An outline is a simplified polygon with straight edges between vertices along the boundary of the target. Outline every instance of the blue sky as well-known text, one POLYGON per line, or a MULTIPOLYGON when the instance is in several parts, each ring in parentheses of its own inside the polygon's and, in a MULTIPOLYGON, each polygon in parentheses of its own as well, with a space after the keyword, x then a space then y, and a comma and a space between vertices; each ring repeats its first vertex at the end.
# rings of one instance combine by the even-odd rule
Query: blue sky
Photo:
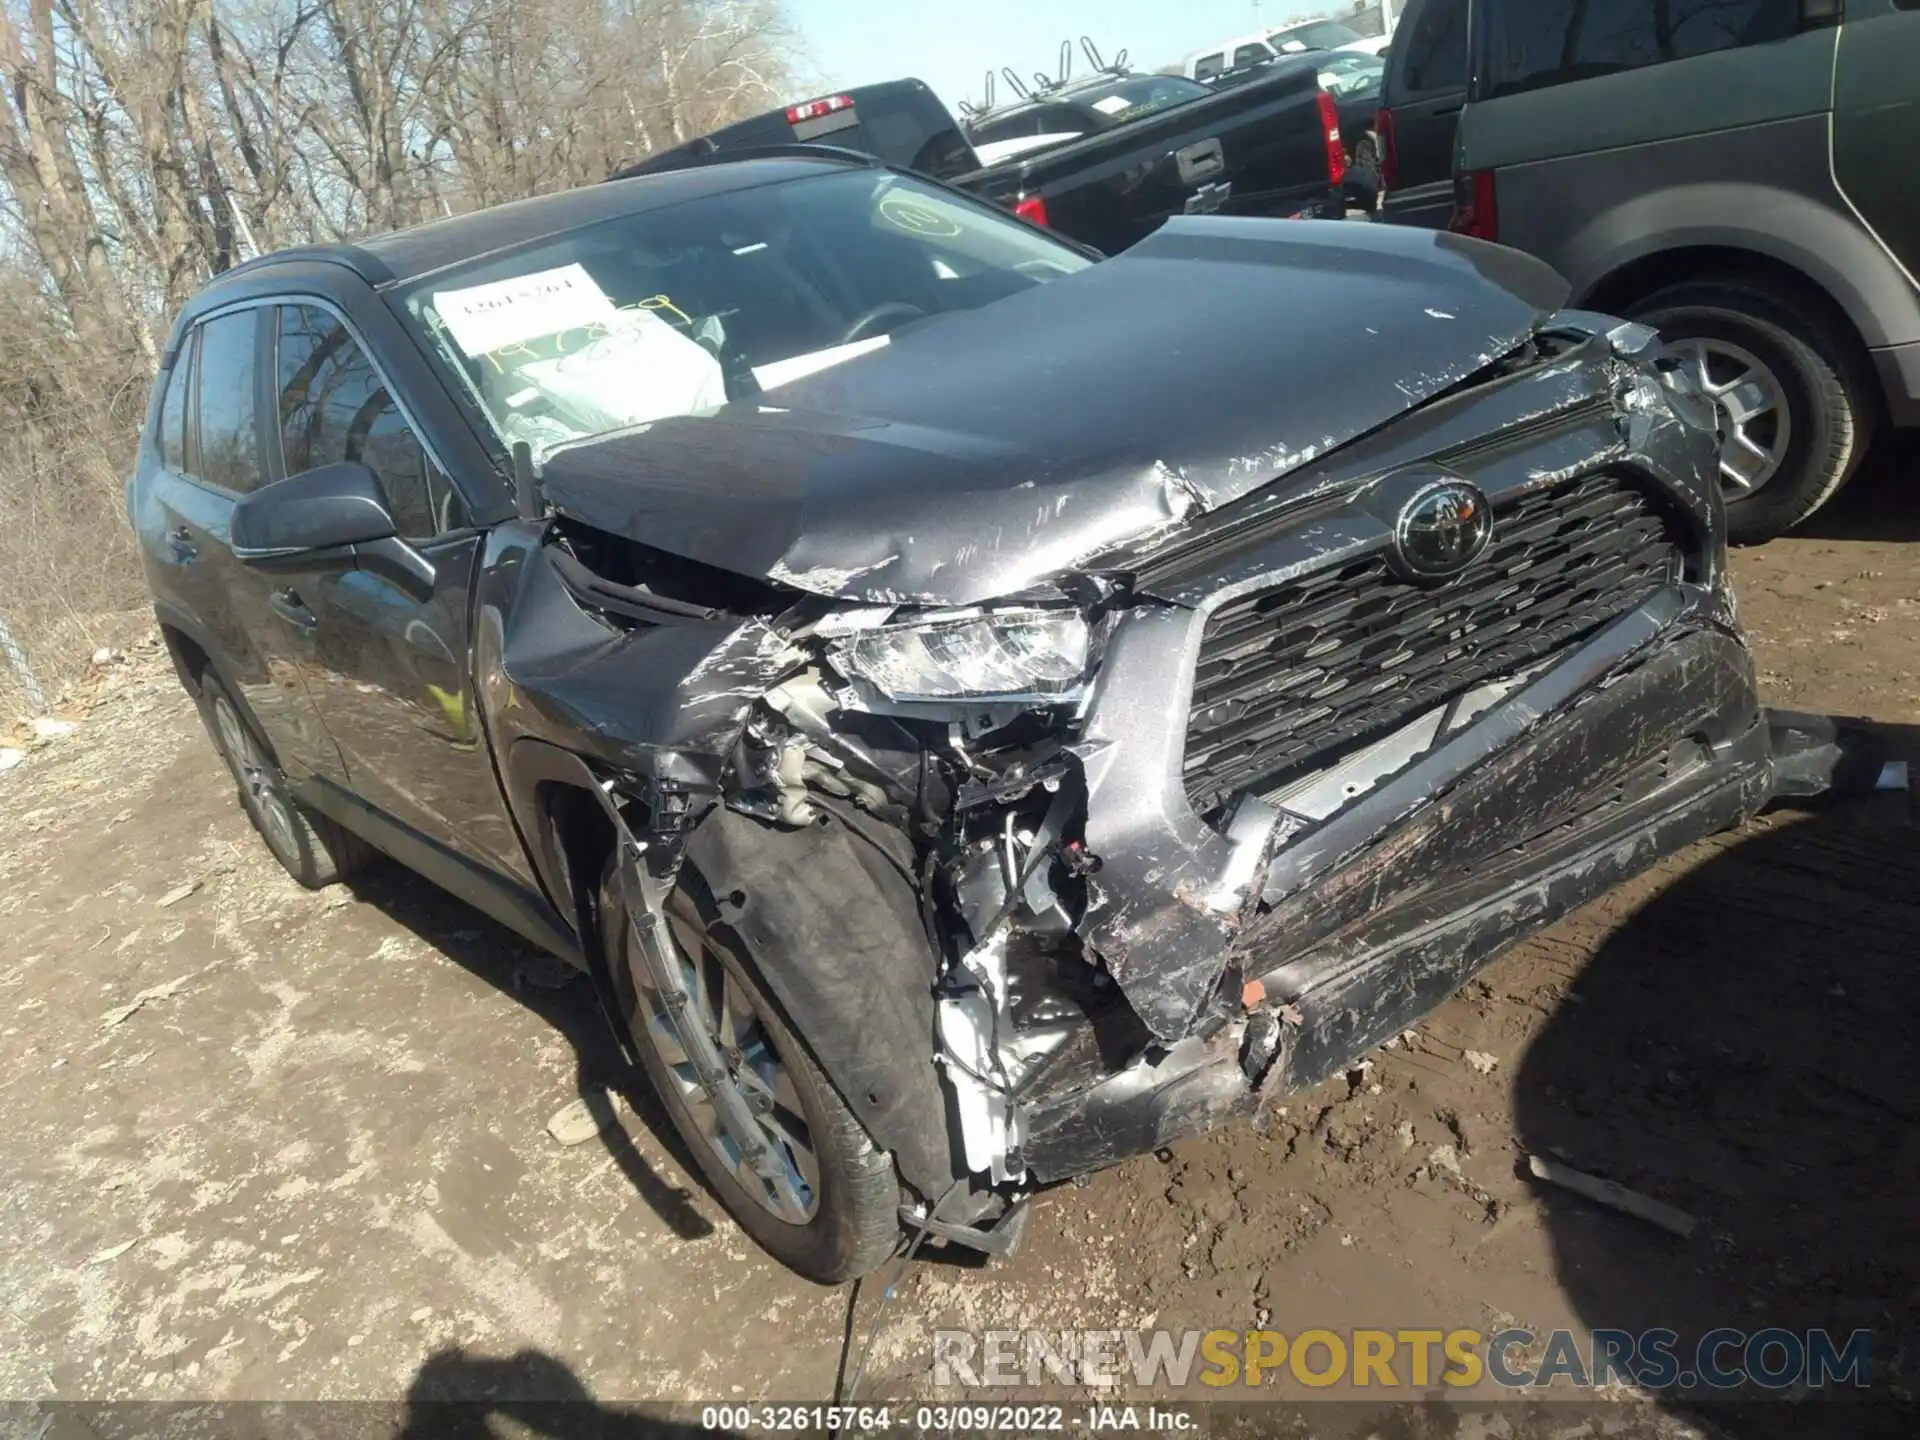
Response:
MULTIPOLYGON (((807 52, 803 65, 823 87, 866 83, 912 75, 928 82, 950 107, 964 97, 978 99, 984 71, 1009 64, 1024 78, 1036 69, 1055 70, 1060 40, 1089 34, 1110 61, 1116 50, 1126 48, 1133 68, 1152 70, 1217 41, 1306 14, 1350 9, 1347 0, 1222 0, 1006 0, 787 0, 787 8, 807 52)), ((1076 48, 1076 71, 1086 68, 1076 48)))

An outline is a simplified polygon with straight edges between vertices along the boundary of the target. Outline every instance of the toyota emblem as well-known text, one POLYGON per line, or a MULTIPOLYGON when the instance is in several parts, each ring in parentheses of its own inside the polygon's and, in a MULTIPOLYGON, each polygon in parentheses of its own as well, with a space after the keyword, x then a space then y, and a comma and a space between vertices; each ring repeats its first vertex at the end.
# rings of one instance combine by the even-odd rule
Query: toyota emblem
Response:
POLYGON ((1397 568, 1410 578, 1428 581, 1448 580, 1462 573, 1484 552, 1493 534, 1492 513, 1483 492, 1463 481, 1445 480, 1418 491, 1398 510, 1391 547, 1397 568))

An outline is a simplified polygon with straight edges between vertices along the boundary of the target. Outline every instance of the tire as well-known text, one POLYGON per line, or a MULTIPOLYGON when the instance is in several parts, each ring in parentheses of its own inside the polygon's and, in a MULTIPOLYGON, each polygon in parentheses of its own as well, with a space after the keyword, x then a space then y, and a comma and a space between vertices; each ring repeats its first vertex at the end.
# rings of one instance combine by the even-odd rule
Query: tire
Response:
MULTIPOLYGON (((723 993, 734 996, 733 1011, 750 1010, 754 1030, 735 1031, 740 1074, 759 1056, 761 1039, 791 1084, 768 1119, 810 1148, 814 1164, 813 1211, 803 1222, 784 1217, 773 1208, 765 1182, 747 1177, 762 1193, 751 1191, 712 1134, 711 1107, 704 1104, 688 1064, 671 1052, 677 1040, 653 994, 611 861, 600 883, 600 930, 621 1017, 652 1085, 712 1192, 744 1230, 775 1259, 810 1280, 831 1286, 869 1274, 898 1250, 900 1189, 889 1156, 879 1150, 786 1023, 784 1016, 758 980, 758 967, 737 932, 725 924, 700 878, 687 868, 666 909, 678 957, 688 970, 724 971, 723 993), (697 966, 689 952, 696 941, 707 947, 697 966)), ((792 1144, 784 1152, 799 1167, 792 1144)))
POLYGON ((1360 133, 1349 146, 1348 177, 1343 189, 1348 208, 1364 210, 1369 219, 1378 219, 1381 207, 1382 191, 1379 181, 1380 152, 1378 139, 1374 131, 1369 129, 1360 133))
POLYGON ((295 880, 308 889, 321 889, 364 869, 377 858, 378 851, 327 817, 301 804, 288 793, 284 776, 248 717, 221 680, 209 670, 200 677, 198 703, 203 722, 235 780, 242 808, 272 854, 295 880))
POLYGON ((1727 500, 1729 538, 1738 545, 1764 542, 1806 520, 1852 478, 1867 450, 1875 418, 1870 383, 1847 338, 1793 294, 1762 279, 1687 282, 1655 293, 1630 308, 1632 316, 1658 328, 1669 346, 1696 364, 1703 353, 1717 383, 1724 383, 1750 357, 1772 377, 1786 428, 1784 444, 1778 444, 1781 421, 1763 414, 1742 422, 1726 399, 1718 397, 1723 428, 1722 490, 1727 500), (1738 433, 1743 425, 1762 447, 1777 451, 1777 464, 1756 483, 1751 469, 1758 457, 1738 433), (1745 491, 1730 479, 1728 466, 1749 471, 1745 491))

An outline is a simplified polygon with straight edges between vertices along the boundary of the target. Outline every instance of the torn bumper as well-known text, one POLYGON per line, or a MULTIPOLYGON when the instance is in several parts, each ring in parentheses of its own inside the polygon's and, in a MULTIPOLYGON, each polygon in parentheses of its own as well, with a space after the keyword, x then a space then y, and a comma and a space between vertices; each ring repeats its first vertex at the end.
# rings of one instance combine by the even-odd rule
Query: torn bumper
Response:
POLYGON ((1707 589, 1676 584, 1539 671, 1389 781, 1289 843, 1263 839, 1250 876, 1244 847, 1194 818, 1176 784, 1163 797, 1154 831, 1138 798, 1116 809, 1110 792, 1125 779, 1109 748, 1089 755, 1088 845, 1104 858, 1100 878, 1115 899, 1091 921, 1091 944, 1122 955, 1116 973, 1143 1020, 1169 1043, 1144 1061, 1030 1119, 1029 1161, 1043 1179, 1091 1169, 1202 1129, 1272 1093, 1313 1084, 1428 1012, 1498 952, 1689 842, 1739 823, 1766 802, 1772 787, 1771 736, 1756 695, 1750 656, 1707 589), (1196 1014, 1226 984, 1257 1002, 1203 1037, 1196 1014), (1119 815, 1131 816, 1131 844, 1120 849, 1119 815))

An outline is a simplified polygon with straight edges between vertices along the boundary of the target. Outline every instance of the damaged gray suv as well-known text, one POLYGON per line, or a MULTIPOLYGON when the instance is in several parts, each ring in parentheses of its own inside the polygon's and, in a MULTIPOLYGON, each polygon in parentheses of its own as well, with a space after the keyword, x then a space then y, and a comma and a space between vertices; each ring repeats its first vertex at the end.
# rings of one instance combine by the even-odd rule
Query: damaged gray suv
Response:
POLYGON ((1775 760, 1725 578, 1712 411, 1644 328, 1565 309, 1562 282, 1531 258, 1460 237, 1382 227, 1191 217, 1106 260, 935 182, 842 154, 797 151, 719 161, 506 206, 351 245, 281 252, 219 276, 185 309, 169 340, 128 498, 166 640, 265 843, 303 884, 328 884, 385 853, 586 970, 720 1201, 779 1260, 822 1282, 866 1273, 914 1231, 993 1252, 1012 1243, 1034 1189, 1145 1152, 1319 1080, 1416 1019, 1507 944, 1690 840, 1738 823, 1768 796, 1775 760))

